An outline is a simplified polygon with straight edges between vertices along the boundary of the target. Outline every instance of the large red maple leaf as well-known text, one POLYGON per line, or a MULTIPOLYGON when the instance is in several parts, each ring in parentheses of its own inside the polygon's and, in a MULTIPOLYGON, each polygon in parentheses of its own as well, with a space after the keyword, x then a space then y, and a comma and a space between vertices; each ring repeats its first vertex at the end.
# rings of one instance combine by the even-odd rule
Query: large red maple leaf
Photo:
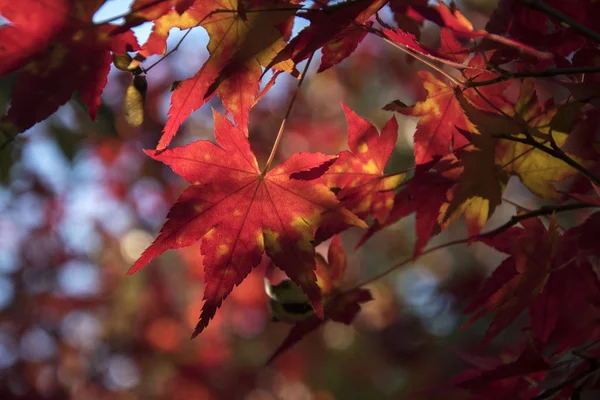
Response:
POLYGON ((130 269, 129 273, 134 273, 155 257, 167 250, 191 245, 201 239, 201 250, 204 256, 205 280, 204 304, 200 320, 194 332, 194 337, 203 330, 234 286, 238 285, 260 261, 264 252, 281 269, 306 293, 317 315, 323 317, 323 308, 315 274, 315 250, 312 242, 314 234, 322 219, 340 220, 345 224, 366 227, 365 223, 355 215, 342 207, 332 192, 324 184, 304 179, 320 177, 336 157, 315 153, 296 153, 284 163, 265 174, 261 173, 244 132, 233 125, 224 117, 215 112, 215 135, 218 145, 205 140, 163 151, 145 151, 152 157, 167 164, 178 174, 192 184, 180 197, 169 213, 168 219, 157 238, 130 269), (292 179, 295 174, 301 176, 302 180, 292 179))

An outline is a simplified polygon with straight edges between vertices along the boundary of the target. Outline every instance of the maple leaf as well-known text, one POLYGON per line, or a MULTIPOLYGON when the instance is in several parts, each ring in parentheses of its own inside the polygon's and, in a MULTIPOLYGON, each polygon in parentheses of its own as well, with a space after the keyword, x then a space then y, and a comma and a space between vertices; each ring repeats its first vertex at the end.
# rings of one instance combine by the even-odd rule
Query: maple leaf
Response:
POLYGON ((337 196, 343 204, 361 218, 372 215, 382 222, 386 219, 393 204, 394 190, 403 180, 405 174, 384 175, 384 169, 397 141, 398 124, 393 116, 383 128, 380 135, 375 127, 369 122, 356 114, 346 106, 342 104, 348 123, 348 144, 350 151, 341 152, 337 160, 321 179, 329 188, 341 188, 337 196))
MULTIPOLYGON (((415 52, 426 55, 430 58, 445 60, 452 59, 434 49, 424 45, 418 42, 414 34, 397 29, 383 29, 382 32, 386 37, 394 42, 415 52)), ((449 32, 446 28, 445 32, 449 32)))
POLYGON ((469 356, 462 356, 469 362, 473 364, 476 368, 464 372, 450 381, 451 385, 465 389, 486 399, 498 399, 517 398, 527 392, 527 398, 538 393, 540 389, 540 385, 531 385, 531 381, 542 381, 551 366, 537 350, 533 348, 533 344, 528 342, 517 357, 504 353, 500 360, 469 356), (506 363, 507 356, 514 359, 506 363))
MULTIPOLYGON (((449 194, 451 201, 440 212, 443 216, 444 225, 451 223, 464 213, 469 237, 479 234, 484 225, 493 213, 496 207, 502 203, 502 193, 508 177, 503 173, 501 167, 495 164, 495 141, 491 134, 485 132, 469 135, 471 146, 463 151, 460 156, 463 169, 458 182, 449 194)), ((477 111, 459 91, 456 96, 462 108, 468 115, 477 111)))
POLYGON ((367 34, 372 25, 372 21, 366 21, 363 26, 358 25, 358 26, 353 25, 346 28, 333 38, 323 45, 322 50, 321 63, 317 72, 322 72, 338 64, 352 54, 367 34))
POLYGON ((267 69, 280 62, 292 61, 295 66, 318 50, 323 47, 325 58, 318 71, 322 71, 338 63, 351 54, 364 36, 359 31, 365 29, 359 26, 366 24, 367 20, 390 0, 371 0, 361 1, 353 0, 329 6, 320 11, 313 10, 304 14, 298 14, 310 21, 310 25, 305 28, 286 45, 276 56, 267 67, 267 69), (335 50, 339 51, 339 54, 331 54, 335 50))
POLYGON ((420 36, 420 29, 425 19, 415 11, 412 6, 414 5, 421 6, 426 6, 428 2, 427 0, 390 0, 389 5, 392 12, 393 12, 394 18, 399 28, 404 31, 413 34, 418 39, 420 36))
POLYGON ((53 39, 57 35, 65 28, 68 23, 69 4, 68 0, 48 0, 44 1, 34 0, 27 0, 16 2, 8 0, 0 0, 0 14, 9 22, 0 26, 0 40, 2 44, 0 48, 0 56, 2 60, 0 67, 0 77, 20 67, 34 55, 46 49, 53 39))
POLYGON ((450 30, 457 36, 464 39, 487 39, 486 45, 489 49, 493 43, 497 41, 496 47, 514 49, 521 53, 528 54, 540 59, 547 59, 551 58, 551 54, 539 51, 536 46, 530 46, 522 42, 508 37, 496 35, 485 30, 478 30, 474 29, 472 23, 453 5, 449 6, 441 1, 437 4, 412 4, 411 9, 411 15, 414 20, 428 20, 435 23, 442 28, 450 30))
POLYGON ((134 273, 166 250, 188 246, 200 240, 205 273, 204 307, 193 337, 203 330, 234 286, 238 285, 259 262, 263 252, 305 292, 318 316, 324 317, 319 288, 316 283, 313 236, 320 222, 322 213, 326 212, 328 218, 341 219, 345 224, 366 227, 365 223, 340 205, 335 196, 327 187, 317 182, 290 179, 290 175, 297 173, 322 174, 335 158, 316 153, 296 153, 285 162, 265 175, 260 173, 256 159, 243 132, 219 114, 215 113, 215 135, 218 146, 209 141, 198 141, 185 146, 163 151, 145 151, 153 158, 167 164, 178 174, 192 184, 180 197, 169 213, 168 219, 157 238, 130 269, 129 273, 134 273))
MULTIPOLYGON (((418 74, 427 93, 427 98, 410 107, 396 107, 392 110, 408 115, 420 117, 414 137, 414 147, 415 161, 418 165, 432 161, 434 157, 448 155, 449 149, 456 150, 468 145, 468 141, 460 131, 472 132, 474 127, 463 111, 456 95, 459 89, 436 78, 431 72, 419 71, 418 74)), ((493 101, 494 106, 504 109, 508 104, 501 93, 508 87, 505 83, 486 85, 478 91, 493 101)), ((467 88, 461 92, 468 101, 480 109, 490 109, 490 105, 486 104, 473 88, 467 88)), ((466 76, 475 81, 481 81, 490 79, 491 73, 484 73, 476 75, 470 71, 466 76)), ((484 66, 482 57, 476 56, 469 62, 469 66, 478 68, 484 66)))
POLYGON ((520 235, 514 237, 511 250, 511 256, 503 262, 486 282, 478 295, 467 309, 470 311, 482 308, 482 311, 474 316, 472 321, 493 310, 497 311, 484 336, 485 343, 490 340, 507 327, 528 307, 543 290, 551 273, 551 269, 555 262, 560 240, 556 220, 553 216, 551 224, 547 231, 539 218, 527 223, 529 228, 522 230, 520 235))
POLYGON ((210 56, 196 75, 181 82, 173 92, 167 121, 157 148, 162 149, 166 148, 185 119, 194 111, 206 103, 216 91, 226 109, 232 114, 235 121, 239 126, 247 127, 249 110, 254 105, 255 97, 259 91, 259 83, 263 65, 290 72, 294 69, 291 63, 282 63, 270 64, 274 57, 285 45, 285 40, 279 28, 296 13, 296 6, 276 0, 262 2, 253 8, 244 9, 241 2, 228 0, 210 1, 198 0, 184 13, 179 15, 175 10, 156 20, 154 31, 148 42, 148 46, 156 48, 162 46, 161 52, 164 52, 164 45, 168 32, 172 27, 189 28, 200 25, 206 29, 211 39, 207 46, 210 56))
MULTIPOLYGON (((137 43, 131 31, 127 31, 118 35, 111 35, 115 27, 109 25, 95 26, 92 22, 92 17, 98 8, 102 5, 103 1, 92 1, 76 5, 69 2, 65 13, 69 22, 46 27, 43 23, 39 31, 24 33, 24 44, 28 49, 26 58, 9 56, 10 65, 5 72, 21 67, 17 74, 11 97, 11 105, 7 113, 0 121, 0 128, 10 136, 23 131, 49 116, 70 99, 74 91, 78 90, 81 101, 87 106, 90 117, 94 120, 101 102, 100 95, 107 81, 107 76, 112 61, 111 52, 118 53, 136 50, 137 43), (41 40, 38 45, 34 44, 39 37, 38 33, 48 33, 46 29, 56 29, 50 36, 41 40)), ((16 9, 10 8, 12 24, 0 28, 0 41, 8 36, 8 52, 16 51, 10 39, 24 31, 28 31, 23 25, 29 24, 29 10, 25 7, 16 9)), ((52 16, 66 7, 63 2, 48 2, 33 7, 37 15, 44 8, 48 14, 51 25, 59 23, 52 16)), ((5 4, 3 2, 0 12, 4 13, 5 4)))
MULTIPOLYGON (((585 38, 573 30, 546 14, 533 9, 520 1, 508 0, 501 0, 486 26, 487 31, 515 39, 525 44, 540 50, 549 50, 556 56, 566 57, 579 48, 585 42, 585 38)), ((595 15, 593 2, 567 2, 552 0, 545 2, 566 15, 572 15, 576 21, 589 16, 590 21, 585 21, 591 27, 595 26, 595 15)), ((508 60, 522 58, 522 54, 518 51, 502 52, 508 60)), ((531 64, 531 59, 526 60, 531 64)))
POLYGON ((131 12, 126 16, 123 28, 128 29, 148 21, 156 20, 163 16, 171 11, 182 14, 191 7, 195 0, 135 0, 131 5, 131 12))
MULTIPOLYGON (((478 131, 496 137, 495 154, 495 163, 500 166, 508 175, 517 175, 525 186, 535 194, 541 197, 551 199, 558 199, 560 196, 553 184, 577 173, 575 169, 560 159, 525 141, 534 139, 536 146, 543 146, 551 150, 553 145, 561 149, 569 134, 553 129, 552 121, 558 111, 549 104, 539 105, 532 80, 524 80, 521 89, 519 98, 510 115, 499 115, 467 106, 462 107, 468 118, 476 127, 478 131)), ((582 165, 589 164, 576 157, 571 157, 582 165)))
POLYGON ((597 337, 598 333, 597 322, 600 318, 600 283, 593 263, 598 254, 598 224, 600 213, 596 212, 589 217, 584 223, 568 230, 562 235, 552 266, 552 271, 543 290, 532 303, 529 311, 532 329, 538 339, 543 343, 553 342, 559 344, 555 351, 558 353, 570 348, 582 345, 597 337))
POLYGON ((342 278, 346 269, 347 259, 339 236, 335 235, 331 241, 328 251, 327 261, 317 254, 317 269, 318 283, 324 295, 325 318, 320 318, 314 314, 302 320, 295 323, 282 343, 276 350, 266 363, 269 364, 279 356, 310 333, 318 328, 329 320, 350 325, 360 310, 362 304, 373 299, 369 290, 358 288, 345 292, 339 291, 342 278))
POLYGON ((357 247, 361 246, 373 235, 386 227, 395 223, 407 216, 416 213, 416 240, 413 254, 418 255, 426 245, 431 237, 441 231, 440 220, 440 210, 447 202, 447 193, 456 183, 457 171, 456 163, 447 159, 440 162, 431 162, 427 164, 418 165, 414 175, 394 197, 393 206, 384 222, 376 220, 358 242, 357 247), (438 170, 430 171, 433 166, 437 166, 438 170))

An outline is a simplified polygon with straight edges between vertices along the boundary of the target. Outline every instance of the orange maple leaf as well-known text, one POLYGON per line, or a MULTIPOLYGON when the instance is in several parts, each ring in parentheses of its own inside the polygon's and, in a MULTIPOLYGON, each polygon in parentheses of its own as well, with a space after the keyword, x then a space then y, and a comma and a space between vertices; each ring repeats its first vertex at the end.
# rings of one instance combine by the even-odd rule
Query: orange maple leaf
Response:
POLYGON ((168 219, 157 238, 130 269, 129 273, 134 273, 166 250, 188 246, 200 240, 205 270, 205 303, 193 337, 203 330, 234 286, 238 285, 259 262, 265 251, 274 264, 284 271, 306 294, 318 316, 323 317, 323 308, 315 271, 315 250, 312 242, 314 234, 322 219, 342 220, 345 224, 366 227, 365 223, 355 215, 342 207, 334 195, 326 186, 315 181, 293 179, 294 174, 319 177, 336 158, 317 153, 296 153, 281 165, 265 174, 259 171, 257 162, 244 133, 219 114, 215 112, 215 135, 218 145, 205 140, 163 151, 145 151, 152 157, 167 164, 176 172, 192 184, 180 197, 169 213, 168 219))
MULTIPOLYGON (((414 138, 414 146, 415 162, 420 165, 431 161, 437 156, 445 156, 451 150, 457 150, 468 144, 468 140, 459 132, 462 130, 472 132, 474 127, 465 114, 455 94, 461 89, 436 78, 430 71, 418 71, 419 75, 427 92, 427 98, 410 107, 388 105, 385 109, 399 112, 405 115, 422 117, 418 123, 414 138)), ((480 97, 479 92, 491 100, 495 107, 503 109, 508 108, 508 103, 501 94, 507 87, 506 82, 484 86, 476 92, 473 87, 462 90, 464 98, 478 108, 497 112, 489 104, 480 97)), ((480 74, 467 70, 466 77, 474 81, 483 81, 497 77, 494 73, 485 72, 480 74)), ((480 56, 476 56, 469 63, 470 67, 482 69, 486 67, 484 59, 480 56)))
MULTIPOLYGON (((166 148, 185 119, 209 100, 212 95, 216 92, 226 108, 239 126, 247 127, 249 110, 254 104, 255 97, 258 93, 262 67, 269 65, 278 52, 287 44, 280 29, 295 14, 297 6, 278 1, 268 1, 247 10, 237 0, 201 1, 195 2, 186 12, 180 15, 173 10, 155 21, 154 31, 145 47, 148 53, 164 52, 166 40, 169 30, 174 27, 184 29, 202 25, 207 31, 211 39, 207 46, 210 56, 196 75, 181 82, 173 93, 167 121, 157 148, 162 149, 166 148)), ((273 64, 274 68, 290 72, 294 69, 292 62, 273 64)))

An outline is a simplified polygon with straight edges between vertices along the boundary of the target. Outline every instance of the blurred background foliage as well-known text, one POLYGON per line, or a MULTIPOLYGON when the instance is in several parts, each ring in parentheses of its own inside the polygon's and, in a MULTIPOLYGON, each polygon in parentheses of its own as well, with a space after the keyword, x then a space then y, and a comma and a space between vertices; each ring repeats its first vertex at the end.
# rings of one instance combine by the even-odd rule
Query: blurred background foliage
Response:
MULTIPOLYGON (((4 148, 1 153, 0 220, 0 398, 53 399, 315 399, 462 399, 465 393, 447 391, 442 382, 467 367, 454 349, 474 350, 488 322, 484 320, 458 333, 466 318, 460 314, 476 287, 502 257, 486 246, 457 247, 436 252, 370 286, 375 300, 366 304, 352 327, 330 322, 267 367, 263 365, 288 332, 289 325, 271 322, 263 286, 264 266, 258 269, 227 299, 208 329, 193 341, 188 340, 202 307, 202 272, 199 246, 168 252, 138 274, 126 277, 125 272, 155 237, 170 206, 186 184, 163 165, 145 156, 141 150, 155 147, 165 120, 172 82, 191 76, 207 57, 206 34, 197 28, 174 54, 149 72, 144 124, 138 128, 130 128, 121 113, 121 100, 132 75, 112 69, 97 122, 91 122, 82 106, 75 100, 4 148)), ((410 105, 423 91, 414 72, 425 68, 377 38, 368 36, 354 55, 335 68, 315 76, 316 59, 290 118, 279 155, 282 160, 297 151, 337 152, 346 149, 346 125, 340 102, 380 127, 393 115, 381 107, 396 98, 410 105)), ((346 283, 354 286, 412 254, 414 216, 377 235, 358 251, 352 250, 361 232, 349 230, 341 237, 350 259, 346 283)), ((251 113, 250 138, 260 163, 266 160, 296 82, 285 75, 251 113)), ((216 97, 186 122, 174 145, 213 137, 211 109, 223 110, 216 97)), ((412 140, 416 119, 397 115, 402 133, 388 168, 394 172, 412 166, 412 140)), ((473 0, 458 4, 475 25, 484 26, 495 1, 473 0)), ((464 226, 457 224, 433 240, 437 243, 465 236, 464 226)), ((0 81, 0 107, 6 110, 13 76, 0 81)), ((433 47, 439 39, 437 27, 426 25, 421 41, 433 47)), ((493 354, 519 329, 518 324, 491 344, 493 354)), ((108 1, 102 12, 109 15, 128 2, 108 1)), ((149 29, 143 26, 136 30, 142 42, 149 29)), ((169 47, 182 37, 179 31, 170 37, 169 47)), ((501 208, 493 218, 497 222, 507 215, 501 208)))

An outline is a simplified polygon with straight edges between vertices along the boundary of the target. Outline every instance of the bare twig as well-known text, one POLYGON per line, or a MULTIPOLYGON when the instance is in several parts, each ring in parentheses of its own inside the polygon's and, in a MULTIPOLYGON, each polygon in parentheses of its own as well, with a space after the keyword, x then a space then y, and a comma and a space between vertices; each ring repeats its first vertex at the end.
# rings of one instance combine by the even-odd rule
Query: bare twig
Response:
POLYGON ((200 21, 196 26, 189 28, 186 32, 177 43, 174 48, 170 50, 166 53, 158 60, 146 68, 143 68, 144 73, 147 73, 158 64, 175 52, 177 51, 184 40, 194 28, 200 26, 200 21))

